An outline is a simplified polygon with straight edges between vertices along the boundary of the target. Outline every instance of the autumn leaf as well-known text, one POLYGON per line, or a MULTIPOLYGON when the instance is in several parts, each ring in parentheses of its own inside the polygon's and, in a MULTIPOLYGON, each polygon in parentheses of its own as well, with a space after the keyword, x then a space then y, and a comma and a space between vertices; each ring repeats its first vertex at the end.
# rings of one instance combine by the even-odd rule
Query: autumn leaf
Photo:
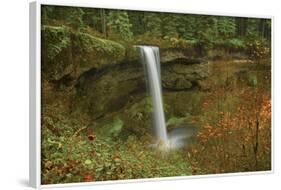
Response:
POLYGON ((84 183, 85 182, 89 182, 94 181, 92 176, 90 175, 85 175, 83 178, 84 183))
POLYGON ((118 156, 116 156, 112 159, 116 162, 121 162, 121 158, 118 156))
POLYGON ((88 138, 91 142, 92 141, 96 139, 96 135, 92 134, 90 135, 88 135, 88 138))

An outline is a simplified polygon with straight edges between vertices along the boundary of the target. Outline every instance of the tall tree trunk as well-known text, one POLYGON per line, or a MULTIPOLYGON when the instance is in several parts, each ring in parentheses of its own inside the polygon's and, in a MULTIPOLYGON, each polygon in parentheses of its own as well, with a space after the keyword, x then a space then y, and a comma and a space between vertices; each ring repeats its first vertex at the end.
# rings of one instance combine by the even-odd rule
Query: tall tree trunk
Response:
POLYGON ((255 139, 255 143, 253 148, 254 152, 255 160, 255 169, 258 170, 258 155, 259 139, 259 118, 257 115, 256 120, 255 139))
POLYGON ((101 26, 102 32, 105 37, 107 37, 106 22, 106 18, 105 9, 101 9, 100 11, 101 19, 101 26))
POLYGON ((257 90, 255 89, 256 90, 255 101, 255 111, 256 109, 255 118, 255 141, 253 147, 254 156, 255 162, 255 170, 258 170, 258 157, 259 141, 259 134, 260 124, 260 120, 259 116, 260 108, 258 105, 258 101, 257 90))
POLYGON ((260 19, 259 23, 259 27, 258 28, 260 36, 264 38, 265 36, 265 26, 266 28, 265 23, 265 19, 260 19))
POLYGON ((248 19, 246 18, 245 18, 240 17, 236 18, 236 32, 238 36, 245 36, 247 33, 248 19))

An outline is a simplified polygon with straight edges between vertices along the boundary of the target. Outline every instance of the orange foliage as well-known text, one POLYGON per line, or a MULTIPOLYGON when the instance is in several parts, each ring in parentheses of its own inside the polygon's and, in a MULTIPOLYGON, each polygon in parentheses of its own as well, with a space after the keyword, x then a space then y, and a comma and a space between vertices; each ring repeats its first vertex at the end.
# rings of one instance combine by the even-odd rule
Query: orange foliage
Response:
POLYGON ((85 175, 83 178, 83 182, 90 182, 94 181, 92 176, 90 175, 85 175))
MULTIPOLYGON (((192 164, 193 172, 194 174, 207 173, 213 173, 236 172, 247 171, 266 170, 270 169, 271 151, 271 105, 270 96, 262 92, 249 89, 240 92, 239 96, 241 99, 241 103, 236 106, 236 111, 232 112, 228 110, 218 110, 214 112, 210 119, 207 119, 207 123, 197 132, 197 143, 190 146, 187 153, 187 157, 192 164), (214 122, 215 117, 218 119, 214 122)), ((207 112, 209 108, 216 107, 214 101, 214 97, 209 97, 208 101, 203 103, 203 107, 207 112)), ((220 98, 222 96, 216 96, 220 98)))

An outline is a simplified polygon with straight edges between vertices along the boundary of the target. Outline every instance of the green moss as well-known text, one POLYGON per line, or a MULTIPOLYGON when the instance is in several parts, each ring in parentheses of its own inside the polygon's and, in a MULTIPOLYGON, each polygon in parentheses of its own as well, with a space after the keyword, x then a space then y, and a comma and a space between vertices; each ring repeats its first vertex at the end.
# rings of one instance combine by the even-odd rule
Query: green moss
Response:
POLYGON ((65 26, 55 26, 43 25, 42 28, 42 59, 43 63, 44 77, 48 80, 57 80, 61 79, 64 75, 70 74, 74 77, 78 77, 80 74, 93 68, 100 68, 106 65, 110 65, 120 63, 125 57, 126 51, 125 47, 121 44, 105 39, 99 38, 83 32, 79 32, 65 26))
POLYGON ((53 60, 63 49, 68 47, 69 45, 70 47, 70 33, 69 29, 63 26, 59 27, 57 26, 42 26, 42 30, 43 44, 45 46, 47 54, 47 58, 51 60, 53 60))
POLYGON ((72 31, 68 28, 64 26, 48 26, 44 25, 42 28, 42 34, 47 50, 48 55, 47 55, 49 59, 52 59, 62 51, 62 49, 74 44, 73 50, 77 52, 84 53, 91 53, 95 52, 101 56, 105 55, 110 56, 114 58, 123 57, 125 54, 125 47, 119 43, 104 39, 98 38, 86 33, 72 31))
POLYGON ((103 136, 110 137, 117 137, 121 132, 123 128, 124 124, 124 123, 121 119, 117 117, 113 121, 108 123, 96 130, 96 132, 103 135, 103 136))
POLYGON ((173 125, 178 126, 184 123, 185 122, 185 118, 183 117, 173 117, 169 118, 169 119, 166 124, 168 126, 169 125, 173 125))
POLYGON ((98 38, 86 33, 80 33, 82 32, 75 34, 76 40, 73 42, 76 44, 74 44, 76 48, 80 48, 78 50, 82 53, 93 53, 93 52, 99 55, 100 56, 110 56, 113 58, 120 58, 124 57, 125 53, 125 48, 120 44, 112 41, 99 38, 98 38))
POLYGON ((110 130, 110 134, 114 136, 114 137, 118 136, 122 129, 124 124, 124 122, 118 118, 116 120, 115 118, 112 128, 110 130))
POLYGON ((258 83, 258 79, 256 73, 252 72, 250 74, 249 72, 248 81, 248 85, 254 87, 256 87, 258 83))

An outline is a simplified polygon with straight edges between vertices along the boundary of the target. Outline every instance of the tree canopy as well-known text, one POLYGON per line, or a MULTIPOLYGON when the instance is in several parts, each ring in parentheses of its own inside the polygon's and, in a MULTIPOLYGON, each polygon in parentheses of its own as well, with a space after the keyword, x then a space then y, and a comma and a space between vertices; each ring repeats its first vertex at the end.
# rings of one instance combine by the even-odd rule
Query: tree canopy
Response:
POLYGON ((191 14, 180 14, 174 13, 152 12, 122 10, 87 8, 73 7, 51 6, 43 6, 42 11, 42 20, 45 25, 59 26, 64 25, 78 31, 85 30, 90 31, 94 36, 101 37, 123 43, 152 43, 166 41, 174 46, 178 46, 184 44, 184 46, 193 46, 201 55, 206 50, 213 47, 226 47, 232 49, 244 48, 247 46, 253 49, 258 49, 257 44, 261 44, 265 47, 270 47, 271 37, 271 19, 238 17, 201 15, 191 14))

